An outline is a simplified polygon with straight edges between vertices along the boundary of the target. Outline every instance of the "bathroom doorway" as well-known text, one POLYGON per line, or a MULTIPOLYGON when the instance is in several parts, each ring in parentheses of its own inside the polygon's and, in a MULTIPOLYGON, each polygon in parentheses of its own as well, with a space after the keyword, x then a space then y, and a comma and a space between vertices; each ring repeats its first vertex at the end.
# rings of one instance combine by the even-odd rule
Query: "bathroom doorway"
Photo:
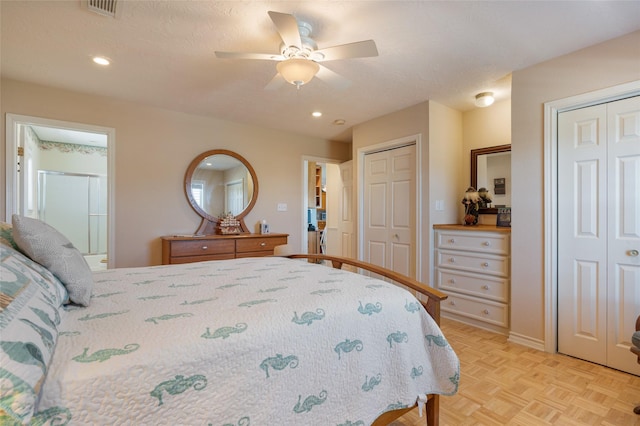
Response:
POLYGON ((7 163, 7 221, 15 213, 39 219, 51 225, 65 235, 84 256, 92 270, 101 270, 114 265, 113 253, 113 200, 112 181, 114 131, 109 129, 74 123, 7 114, 7 129, 11 137, 7 137, 7 158, 16 158, 15 165, 7 163))

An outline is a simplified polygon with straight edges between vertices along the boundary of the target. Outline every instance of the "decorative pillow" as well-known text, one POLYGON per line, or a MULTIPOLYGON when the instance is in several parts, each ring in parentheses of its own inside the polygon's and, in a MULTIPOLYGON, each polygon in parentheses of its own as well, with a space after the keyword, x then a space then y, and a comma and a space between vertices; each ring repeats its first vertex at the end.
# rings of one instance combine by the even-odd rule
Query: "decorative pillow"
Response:
POLYGON ((12 220, 13 226, 13 236, 20 250, 32 259, 45 267, 50 271, 61 281, 68 291, 70 300, 79 305, 88 306, 90 301, 93 288, 93 279, 91 271, 86 261, 82 255, 72 244, 69 240, 51 226, 39 220, 13 214, 12 220))
POLYGON ((13 237, 12 230, 12 225, 8 223, 4 222, 0 222, 0 243, 11 247, 15 249, 19 249, 15 242, 13 237))
MULTIPOLYGON (((0 424, 21 424, 28 423, 33 415, 39 392, 46 375, 57 340, 58 332, 57 327, 60 322, 60 298, 49 292, 49 288, 55 289, 55 285, 42 286, 43 276, 36 270, 28 267, 33 262, 14 250, 4 245, 0 245, 0 275, 2 279, 2 285, 0 289, 0 424)), ((52 274, 50 279, 58 281, 52 274)))

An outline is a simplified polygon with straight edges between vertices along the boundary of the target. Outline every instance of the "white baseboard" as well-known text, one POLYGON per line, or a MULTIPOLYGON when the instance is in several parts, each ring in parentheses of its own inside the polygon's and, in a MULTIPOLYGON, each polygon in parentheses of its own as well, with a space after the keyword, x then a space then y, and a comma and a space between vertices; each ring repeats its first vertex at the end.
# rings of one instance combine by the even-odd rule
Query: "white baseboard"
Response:
POLYGON ((508 339, 509 342, 518 344, 534 349, 545 352, 545 346, 544 341, 519 334, 510 331, 508 339))

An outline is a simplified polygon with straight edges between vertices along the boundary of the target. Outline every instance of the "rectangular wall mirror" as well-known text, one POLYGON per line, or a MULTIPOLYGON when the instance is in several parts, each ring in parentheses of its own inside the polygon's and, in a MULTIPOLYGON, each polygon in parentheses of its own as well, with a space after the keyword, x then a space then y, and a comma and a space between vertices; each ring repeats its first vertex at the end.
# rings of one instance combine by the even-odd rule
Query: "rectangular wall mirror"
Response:
POLYGON ((497 214, 497 209, 501 207, 511 207, 511 144, 471 150, 471 186, 478 190, 485 188, 489 191, 492 202, 488 207, 480 207, 479 214, 497 214))

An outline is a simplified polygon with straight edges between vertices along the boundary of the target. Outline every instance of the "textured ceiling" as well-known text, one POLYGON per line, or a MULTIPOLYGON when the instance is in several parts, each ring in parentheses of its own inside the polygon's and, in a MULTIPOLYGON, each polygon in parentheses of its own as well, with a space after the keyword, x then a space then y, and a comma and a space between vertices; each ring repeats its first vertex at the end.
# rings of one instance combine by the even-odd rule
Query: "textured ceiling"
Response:
POLYGON ((640 29, 640 1, 573 1, 569 2, 519 1, 190 1, 142 1, 118 0, 117 18, 103 17, 87 10, 86 1, 0 1, 1 24, 1 72, 4 77, 117 98, 185 112, 275 128, 328 139, 350 141, 350 126, 430 99, 461 111, 472 109, 475 93, 494 90, 498 100, 510 97, 510 72, 640 29), (298 91, 289 84, 272 91, 263 90, 277 71, 273 61, 216 59, 214 51, 277 53, 281 41, 267 11, 290 13, 314 26, 313 37, 320 48, 369 39, 375 40, 380 56, 324 62, 325 66, 352 81, 348 89, 337 90, 316 78, 298 91), (109 67, 99 67, 89 60, 94 55, 105 55, 113 61, 109 67), (309 115, 314 109, 324 112, 323 118, 314 119, 309 115), (346 119, 344 127, 331 124, 335 119, 346 119))

